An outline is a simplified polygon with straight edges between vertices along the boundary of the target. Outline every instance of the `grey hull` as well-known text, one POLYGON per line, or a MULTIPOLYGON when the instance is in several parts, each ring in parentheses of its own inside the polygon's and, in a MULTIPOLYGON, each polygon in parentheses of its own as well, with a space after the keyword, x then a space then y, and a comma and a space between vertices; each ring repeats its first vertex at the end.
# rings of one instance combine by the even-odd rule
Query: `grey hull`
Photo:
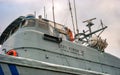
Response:
POLYGON ((13 57, 9 56, 9 57, 5 55, 0 55, 0 75, 109 75, 107 74, 106 74, 98 72, 91 71, 87 70, 81 69, 70 67, 59 65, 48 63, 40 61, 29 59, 18 57, 13 57))

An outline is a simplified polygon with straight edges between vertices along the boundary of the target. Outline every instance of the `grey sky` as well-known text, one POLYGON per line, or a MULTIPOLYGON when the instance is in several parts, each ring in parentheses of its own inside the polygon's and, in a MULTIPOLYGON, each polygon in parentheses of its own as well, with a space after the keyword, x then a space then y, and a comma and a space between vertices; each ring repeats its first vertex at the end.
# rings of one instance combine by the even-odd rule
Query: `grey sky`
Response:
MULTIPOLYGON (((97 24, 95 25, 100 25, 99 20, 102 19, 105 25, 109 26, 108 27, 102 35, 102 38, 107 38, 107 40, 109 44, 107 48, 106 47, 106 52, 110 53, 120 58, 120 38, 119 34, 120 28, 120 9, 120 0, 76 0, 77 15, 79 28, 81 32, 83 29, 85 24, 82 23, 82 21, 88 19, 96 17, 98 19, 94 21, 97 24)), ((46 7, 47 19, 53 20, 52 19, 52 12, 51 7, 52 9, 51 1, 53 0, 0 0, 0 32, 2 32, 13 20, 22 15, 25 16, 28 14, 34 13, 35 10, 37 13, 37 15, 43 15, 44 6, 46 7)), ((55 2, 55 12, 56 22, 63 24, 67 24, 65 25, 68 26, 72 28, 70 16, 70 13, 68 7, 68 0, 54 0, 55 2)), ((72 4, 73 3, 72 1, 74 0, 71 0, 72 4)), ((97 28, 100 26, 96 27, 97 28)))

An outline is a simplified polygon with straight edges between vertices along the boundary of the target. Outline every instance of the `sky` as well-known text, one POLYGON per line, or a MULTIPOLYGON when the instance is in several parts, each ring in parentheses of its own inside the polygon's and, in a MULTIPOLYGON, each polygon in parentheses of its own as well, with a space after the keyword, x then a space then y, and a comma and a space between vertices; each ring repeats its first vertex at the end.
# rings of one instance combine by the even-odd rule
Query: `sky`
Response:
MULTIPOLYGON (((109 27, 102 33, 101 37, 104 39, 106 38, 108 43, 108 47, 105 50, 105 52, 109 53, 120 58, 120 31, 120 11, 120 0, 76 0, 76 2, 77 18, 79 30, 81 31, 86 28, 84 23, 81 23, 85 20, 90 19, 96 17, 94 18, 98 18, 92 22, 96 23, 95 24, 95 29, 101 28, 100 27, 100 22, 101 18, 104 24, 109 27)), ((52 0, 0 0, 0 35, 6 27, 14 20, 20 16, 25 16, 29 14, 34 14, 34 12, 36 12, 36 16, 41 15, 44 17, 44 8, 45 6, 46 16, 47 14, 47 19, 52 20, 53 20, 52 13, 52 0)), ((55 10, 55 21, 61 24, 63 24, 71 28, 72 29, 71 19, 69 10, 68 5, 68 0, 54 0, 55 10)), ((71 5, 73 8, 73 0, 71 0, 71 5)))

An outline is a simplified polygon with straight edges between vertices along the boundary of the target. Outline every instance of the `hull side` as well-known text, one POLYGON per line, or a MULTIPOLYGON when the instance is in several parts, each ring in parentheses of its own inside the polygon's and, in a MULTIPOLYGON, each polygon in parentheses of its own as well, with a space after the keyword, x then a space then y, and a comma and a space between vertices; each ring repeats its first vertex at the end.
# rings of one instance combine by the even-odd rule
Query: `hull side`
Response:
POLYGON ((0 55, 0 60, 1 58, 0 63, 0 75, 82 75, 80 74, 85 75, 83 74, 88 75, 109 75, 107 74, 98 72, 87 70, 75 68, 66 66, 59 65, 48 63, 35 60, 23 58, 18 57, 14 57, 2 55, 0 55))

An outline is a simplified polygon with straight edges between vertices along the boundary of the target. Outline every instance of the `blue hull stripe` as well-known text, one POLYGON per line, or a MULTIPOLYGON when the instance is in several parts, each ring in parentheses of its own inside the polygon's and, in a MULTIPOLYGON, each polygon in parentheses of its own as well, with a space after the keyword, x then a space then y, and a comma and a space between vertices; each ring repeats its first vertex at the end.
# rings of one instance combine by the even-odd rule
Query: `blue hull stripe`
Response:
POLYGON ((10 70, 12 75, 19 75, 18 71, 15 65, 12 64, 8 64, 10 70))
POLYGON ((0 75, 4 75, 4 73, 0 64, 0 75))

